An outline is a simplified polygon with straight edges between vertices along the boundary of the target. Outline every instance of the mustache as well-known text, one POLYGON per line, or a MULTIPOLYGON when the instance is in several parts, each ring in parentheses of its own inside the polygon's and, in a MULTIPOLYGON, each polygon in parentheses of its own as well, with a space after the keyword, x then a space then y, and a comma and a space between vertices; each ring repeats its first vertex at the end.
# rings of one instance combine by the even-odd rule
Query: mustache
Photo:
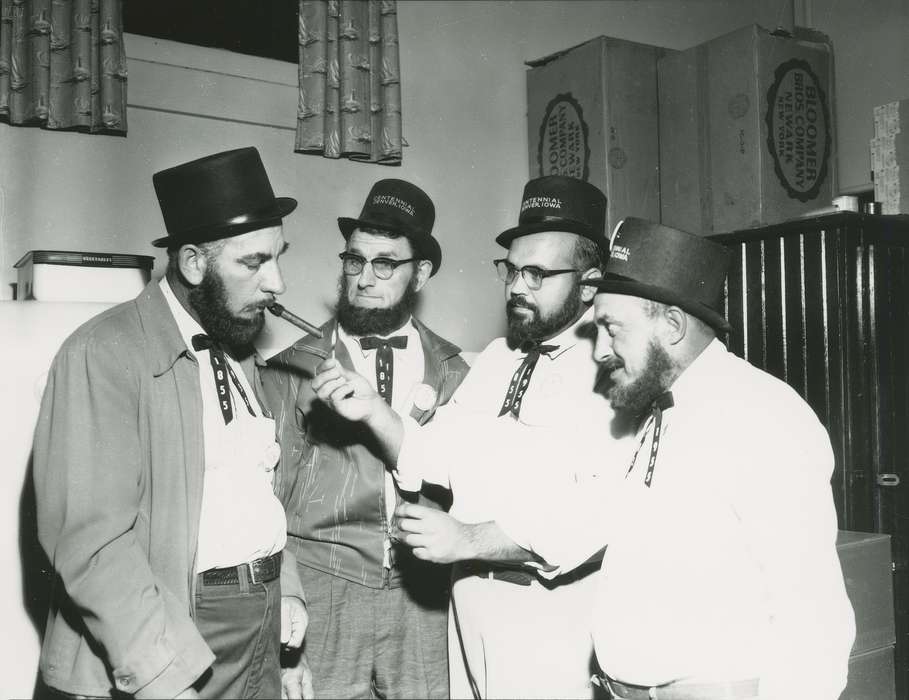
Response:
POLYGON ((624 362, 615 357, 612 357, 602 363, 601 367, 604 372, 609 373, 621 368, 624 367, 624 362))
POLYGON ((261 301, 248 304, 242 309, 245 311, 262 311, 275 303, 275 297, 271 297, 261 301))
POLYGON ((506 304, 506 309, 525 308, 532 310, 536 310, 537 309, 536 305, 530 302, 524 296, 516 296, 509 299, 506 304))

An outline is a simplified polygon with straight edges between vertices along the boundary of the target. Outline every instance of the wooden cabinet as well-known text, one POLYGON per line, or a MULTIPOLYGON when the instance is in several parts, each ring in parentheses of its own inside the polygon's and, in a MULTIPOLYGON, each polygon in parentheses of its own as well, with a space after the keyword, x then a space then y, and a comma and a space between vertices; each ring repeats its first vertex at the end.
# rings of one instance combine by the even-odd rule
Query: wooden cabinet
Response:
POLYGON ((726 314, 734 329, 729 338, 729 349, 790 384, 809 402, 828 429, 836 458, 833 489, 841 529, 891 534, 897 636, 896 667, 898 697, 909 697, 909 444, 909 216, 872 216, 846 212, 713 236, 734 251, 726 293, 726 314))

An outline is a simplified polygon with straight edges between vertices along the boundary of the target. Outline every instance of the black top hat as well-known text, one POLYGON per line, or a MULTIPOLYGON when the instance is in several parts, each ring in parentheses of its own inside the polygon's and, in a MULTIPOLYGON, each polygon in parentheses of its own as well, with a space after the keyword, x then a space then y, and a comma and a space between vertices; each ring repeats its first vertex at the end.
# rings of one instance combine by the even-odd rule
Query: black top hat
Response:
POLYGON ((610 255, 603 278, 585 280, 581 283, 597 287, 598 291, 636 296, 679 307, 721 332, 729 332, 731 327, 721 311, 725 280, 731 256, 729 249, 705 238, 641 219, 629 217, 620 222, 613 237, 610 255))
POLYGON ((287 197, 275 197, 257 148, 249 147, 213 154, 153 174, 153 183, 169 236, 155 240, 152 244, 157 247, 172 247, 190 243, 201 243, 230 237, 280 223, 281 218, 292 212, 297 206, 297 200, 287 197))
POLYGON ((496 242, 506 248, 515 238, 529 234, 547 231, 561 231, 577 234, 597 243, 604 255, 609 250, 605 231, 607 200, 604 194, 594 185, 576 178, 559 175, 551 175, 530 180, 524 188, 518 226, 508 229, 496 237, 496 242))
POLYGON ((358 218, 338 217, 338 224, 343 237, 347 240, 356 228, 373 228, 400 234, 411 240, 416 255, 431 262, 433 266, 431 276, 437 272, 441 264, 441 246, 431 235, 435 217, 435 209, 431 199, 422 189, 408 182, 397 179, 384 179, 375 183, 369 193, 358 218))

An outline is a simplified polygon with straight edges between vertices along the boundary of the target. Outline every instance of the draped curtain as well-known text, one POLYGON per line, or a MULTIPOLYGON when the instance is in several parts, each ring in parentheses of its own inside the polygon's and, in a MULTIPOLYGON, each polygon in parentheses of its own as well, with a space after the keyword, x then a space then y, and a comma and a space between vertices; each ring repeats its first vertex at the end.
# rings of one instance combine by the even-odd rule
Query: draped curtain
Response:
POLYGON ((401 100, 396 0, 299 0, 299 97, 295 151, 339 158, 400 166, 402 155, 401 100))
POLYGON ((0 0, 0 119, 14 125, 41 126, 50 129, 70 129, 92 132, 126 134, 126 59, 123 43, 121 0, 0 0))

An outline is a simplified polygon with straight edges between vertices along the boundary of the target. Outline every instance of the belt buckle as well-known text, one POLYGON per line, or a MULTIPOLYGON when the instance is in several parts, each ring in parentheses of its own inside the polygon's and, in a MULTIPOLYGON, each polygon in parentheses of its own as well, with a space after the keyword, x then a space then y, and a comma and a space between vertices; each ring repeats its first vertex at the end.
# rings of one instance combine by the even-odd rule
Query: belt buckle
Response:
POLYGON ((249 573, 250 583, 258 584, 263 582, 257 578, 257 563, 261 563, 262 559, 247 563, 249 569, 249 573))

